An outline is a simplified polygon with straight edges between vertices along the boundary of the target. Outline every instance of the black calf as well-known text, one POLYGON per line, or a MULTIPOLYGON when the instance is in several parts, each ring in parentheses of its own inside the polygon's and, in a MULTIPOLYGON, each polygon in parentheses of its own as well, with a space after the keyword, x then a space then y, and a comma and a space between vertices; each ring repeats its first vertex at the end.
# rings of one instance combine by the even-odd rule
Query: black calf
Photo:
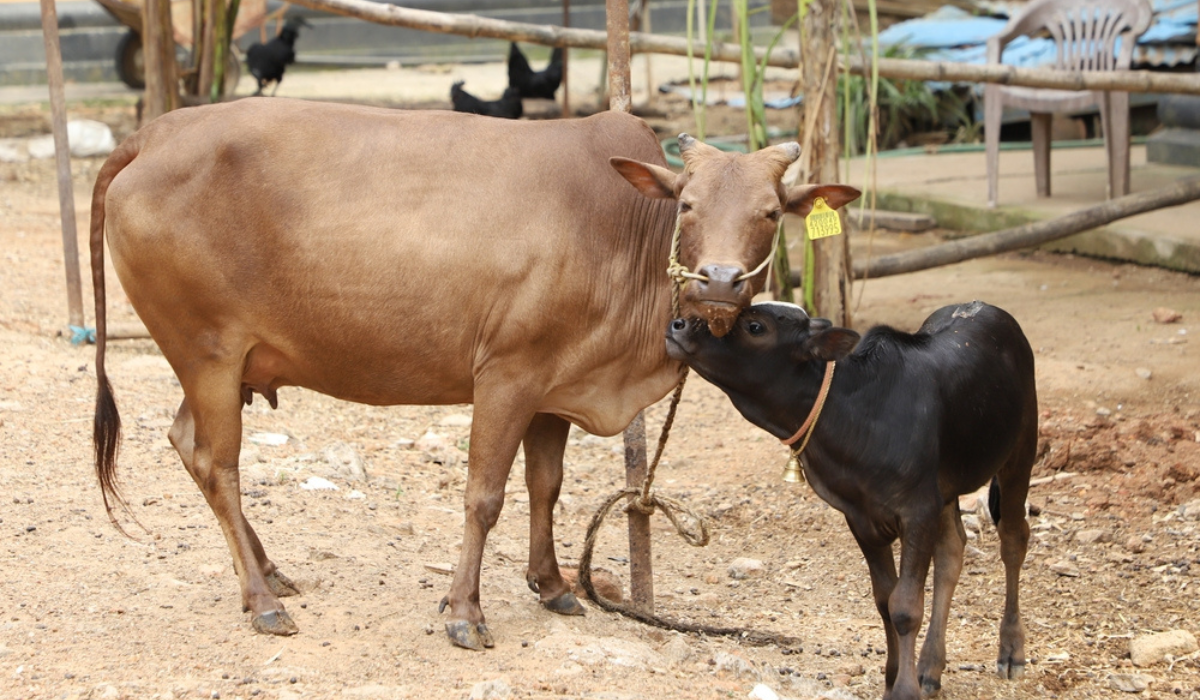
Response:
POLYGON ((667 334, 668 355, 687 364, 726 393, 744 417, 784 441, 811 438, 802 459, 812 489, 844 515, 868 563, 875 599, 887 633, 886 698, 910 700, 938 692, 945 663, 945 635, 951 597, 960 573, 965 542, 957 496, 974 491, 994 478, 992 495, 1006 573, 1006 604, 1000 628, 999 674, 1014 679, 1025 670, 1024 631, 1018 608, 1019 573, 1026 554, 1029 534, 1024 505, 1037 443, 1037 406, 1032 349, 1016 321, 1006 311, 978 302, 936 310, 914 335, 879 326, 862 336, 822 319, 810 319, 798 306, 776 303, 757 304, 743 311, 729 335, 715 339, 701 322, 675 319, 667 334), (931 622, 918 662, 914 644, 922 619, 924 585, 932 559, 935 571, 931 622), (834 374, 816 425, 800 430, 814 409, 827 367, 834 374), (898 575, 890 544, 902 540, 898 575))

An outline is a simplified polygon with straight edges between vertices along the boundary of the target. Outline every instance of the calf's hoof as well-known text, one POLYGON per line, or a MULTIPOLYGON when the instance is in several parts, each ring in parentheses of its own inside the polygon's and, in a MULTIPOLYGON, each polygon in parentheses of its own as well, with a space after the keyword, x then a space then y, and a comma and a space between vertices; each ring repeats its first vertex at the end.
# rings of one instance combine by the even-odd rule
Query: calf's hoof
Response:
POLYGON ((252 618, 252 626, 258 633, 282 636, 290 636, 298 633, 298 628, 285 610, 277 610, 257 615, 252 618))
POLYGON ((997 669, 998 675, 1002 678, 1010 680, 1016 680, 1023 676, 1026 664, 1023 660, 1019 661, 1015 660, 999 660, 997 663, 997 669))
POLYGON ((485 623, 474 624, 463 620, 446 622, 446 633, 454 645, 476 651, 494 647, 494 640, 485 623))
POLYGON ((287 597, 299 595, 300 591, 296 584, 287 577, 278 571, 274 571, 266 576, 266 580, 271 591, 276 597, 287 597))
POLYGON ((568 591, 552 599, 541 601, 542 606, 548 610, 563 615, 583 616, 587 611, 581 604, 573 593, 568 591))
POLYGON ((920 681, 922 697, 929 698, 935 697, 940 693, 941 685, 940 680, 931 678, 921 677, 920 681))

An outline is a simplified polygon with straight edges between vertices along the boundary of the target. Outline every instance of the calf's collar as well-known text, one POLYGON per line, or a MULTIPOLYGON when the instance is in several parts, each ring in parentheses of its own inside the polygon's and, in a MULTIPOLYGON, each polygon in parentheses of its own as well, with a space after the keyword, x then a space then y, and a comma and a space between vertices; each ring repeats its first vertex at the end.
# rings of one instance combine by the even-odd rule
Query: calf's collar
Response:
POLYGON ((803 441, 799 448, 793 450, 797 454, 802 453, 808 444, 828 395, 837 362, 830 361, 826 365, 823 380, 816 400, 806 419, 797 431, 790 438, 780 440, 786 446, 790 447, 803 437, 803 441))

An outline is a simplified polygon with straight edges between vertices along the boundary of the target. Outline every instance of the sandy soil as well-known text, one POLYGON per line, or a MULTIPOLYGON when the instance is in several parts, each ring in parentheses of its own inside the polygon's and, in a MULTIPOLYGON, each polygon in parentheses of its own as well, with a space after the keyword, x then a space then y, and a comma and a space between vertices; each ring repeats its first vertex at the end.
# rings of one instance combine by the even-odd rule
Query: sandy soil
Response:
MULTIPOLYGON (((235 573, 214 519, 165 438, 181 393, 168 366, 149 340, 110 343, 109 368, 125 423, 121 470, 125 491, 147 533, 124 538, 107 521, 91 467, 90 423, 95 387, 93 349, 68 343, 56 190, 51 163, 0 164, 0 594, 0 698, 203 698, 452 697, 739 698, 761 682, 785 697, 871 698, 883 692, 883 631, 871 601, 865 565, 840 516, 803 486, 779 481, 786 450, 739 417, 723 396, 697 378, 689 383, 657 486, 710 518, 713 542, 704 549, 688 548, 660 515, 653 520, 658 612, 685 620, 779 632, 801 638, 798 648, 754 647, 652 629, 593 608, 582 618, 561 618, 541 609, 523 581, 528 509, 520 460, 512 472, 506 508, 485 552, 482 595, 497 648, 480 654, 450 647, 435 607, 450 583, 441 569, 457 559, 470 406, 365 408, 293 388, 281 391, 278 412, 258 402, 245 411, 243 501, 271 556, 304 590, 286 602, 302 633, 287 639, 256 635, 241 611, 235 573), (729 565, 737 556, 760 559, 764 573, 741 581, 729 577, 729 565), (299 486, 314 475, 332 480, 338 491, 309 491, 299 486), (287 436, 283 445, 262 444, 265 435, 287 436), (361 462, 366 480, 349 474, 361 462)), ((1153 679, 1142 696, 1200 698, 1200 662, 1195 654, 1139 670, 1128 659, 1129 638, 1174 628, 1200 632, 1195 593, 1200 572, 1197 493, 1200 470, 1200 382, 1194 337, 1200 313, 1200 279, 1157 270, 1035 253, 1005 256, 868 283, 855 289, 858 327, 883 322, 909 330, 940 305, 978 298, 1006 307, 1023 324, 1037 353, 1044 451, 1034 477, 1064 477, 1033 487, 1033 542, 1024 575, 1023 602, 1032 664, 1022 681, 1004 682, 992 676, 1003 583, 996 533, 988 523, 973 528, 970 555, 955 600, 942 698, 1113 697, 1111 674, 1145 673, 1153 679), (1150 315, 1157 306, 1175 309, 1183 319, 1160 325, 1150 315)), ((568 449, 564 490, 556 521, 559 557, 572 563, 596 506, 623 482, 621 438, 603 439, 575 431, 568 449)), ((628 581, 622 523, 606 528, 595 558, 622 580, 628 581)), ((857 254, 928 244, 936 233, 854 235, 857 254)), ((46 121, 41 108, 17 106, 0 111, 5 137, 46 121)), ((75 160, 76 205, 83 221, 98 160, 75 160)), ((124 135, 132 129, 131 106, 127 103, 88 108, 124 135)), ((109 296, 109 317, 119 323, 136 320, 122 294, 109 296)), ((648 412, 652 432, 665 414, 661 404, 648 412)))

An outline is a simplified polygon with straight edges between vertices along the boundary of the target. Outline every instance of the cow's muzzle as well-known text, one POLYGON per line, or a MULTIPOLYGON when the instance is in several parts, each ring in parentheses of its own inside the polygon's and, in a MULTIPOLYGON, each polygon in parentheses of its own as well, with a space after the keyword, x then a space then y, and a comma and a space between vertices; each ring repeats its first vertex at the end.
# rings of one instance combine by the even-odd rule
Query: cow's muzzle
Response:
POLYGON ((713 264, 699 268, 699 273, 685 288, 683 296, 684 305, 683 310, 685 316, 700 318, 707 322, 710 332, 717 337, 722 337, 728 332, 740 311, 751 303, 752 291, 747 274, 739 267, 713 264))

